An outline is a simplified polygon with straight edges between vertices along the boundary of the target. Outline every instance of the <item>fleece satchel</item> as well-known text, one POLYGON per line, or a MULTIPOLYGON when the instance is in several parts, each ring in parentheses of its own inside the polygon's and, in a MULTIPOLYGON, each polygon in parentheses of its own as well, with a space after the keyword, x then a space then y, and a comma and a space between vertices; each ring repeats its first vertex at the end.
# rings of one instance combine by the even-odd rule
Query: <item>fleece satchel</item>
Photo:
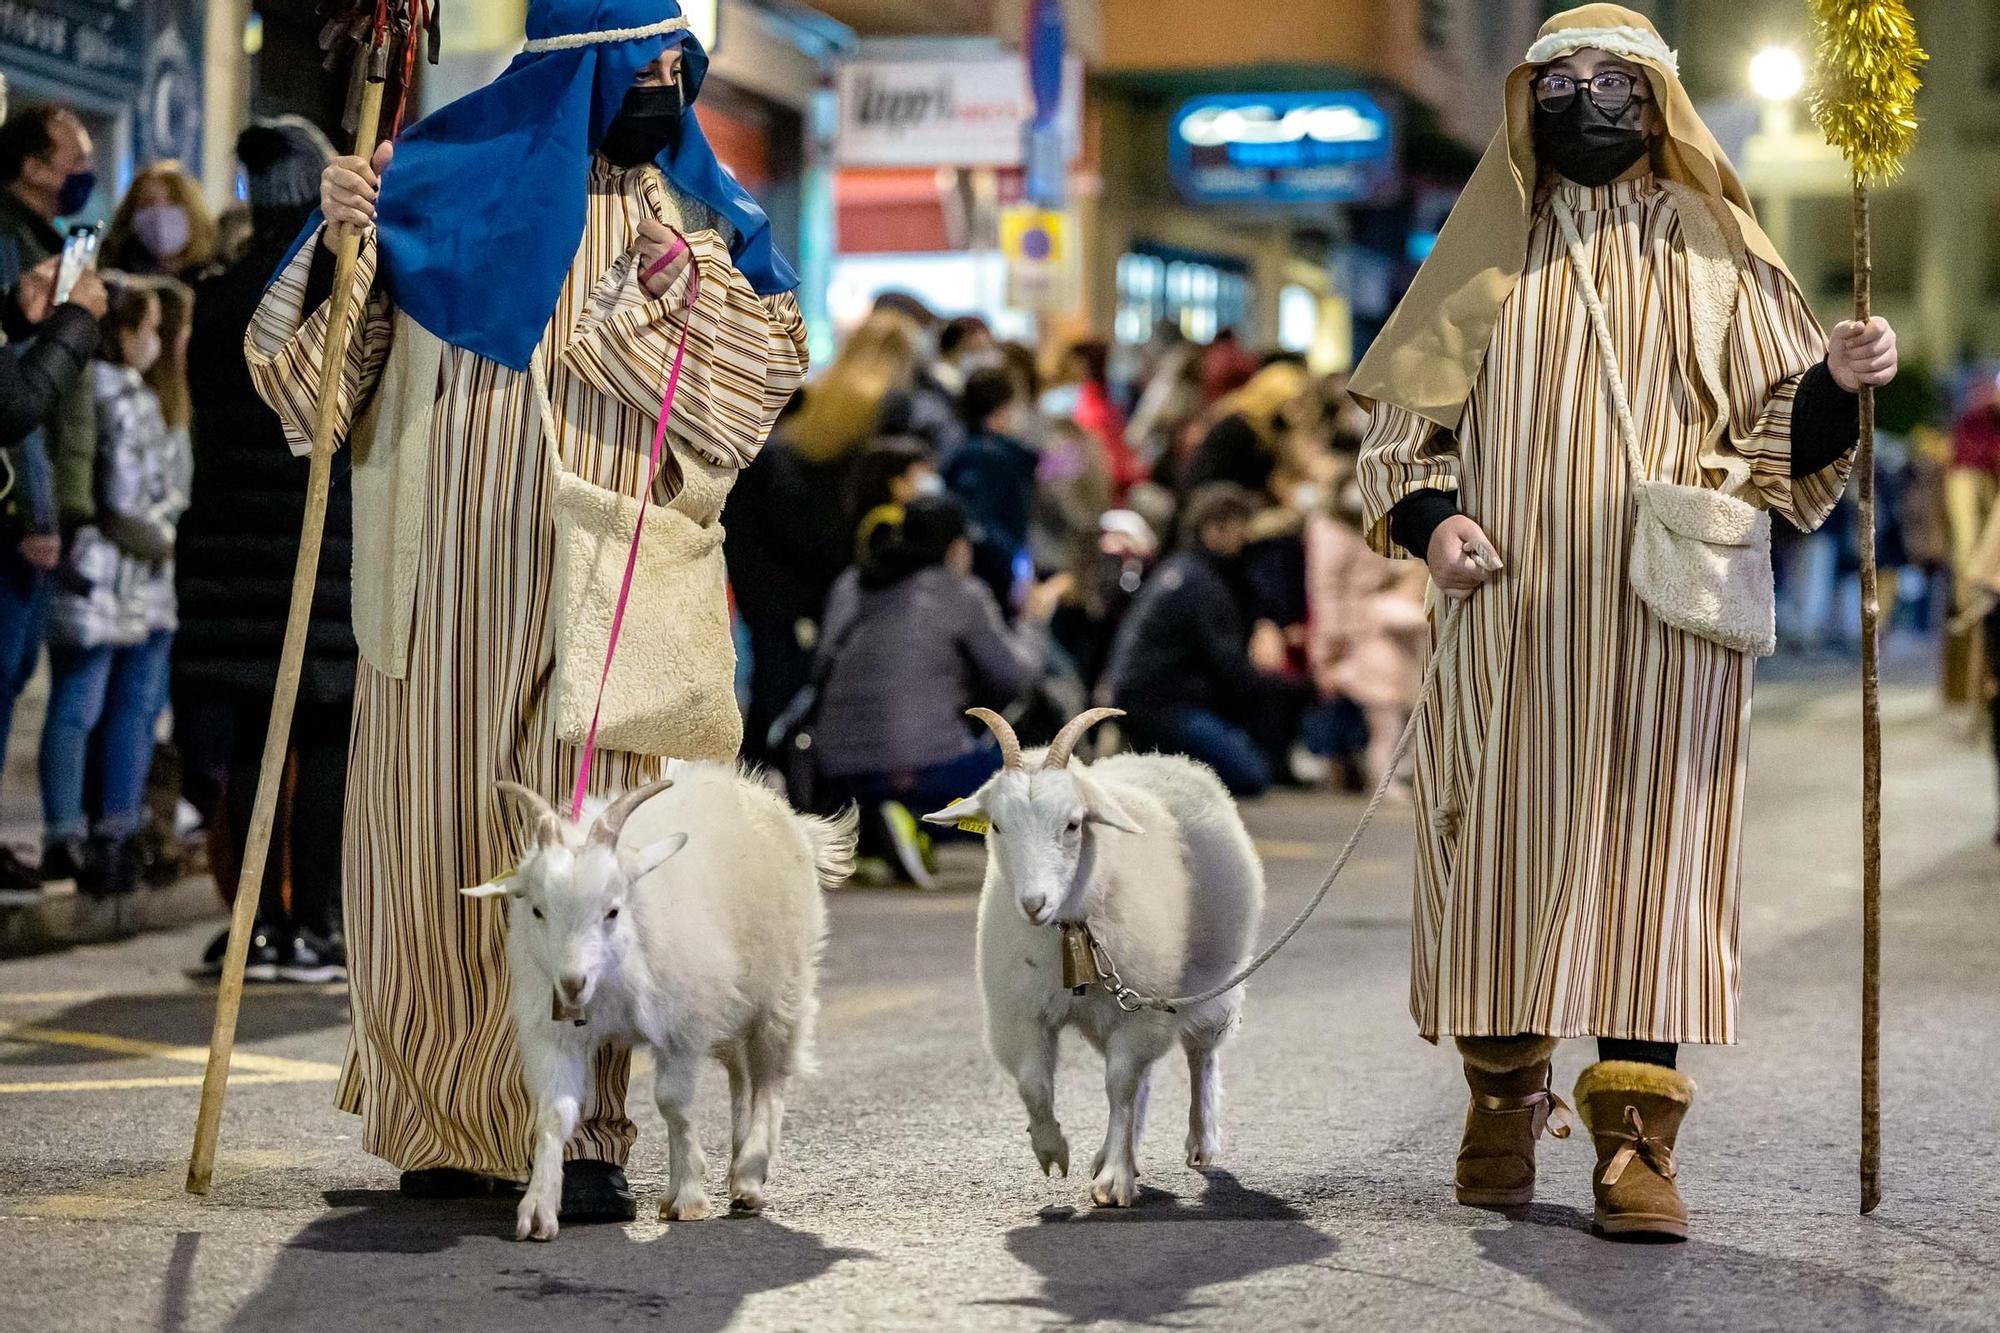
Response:
MULTIPOLYGON (((1760 657, 1776 651, 1775 596, 1769 513, 1727 490, 1650 480, 1639 446, 1626 388, 1573 216, 1559 197, 1552 206, 1565 238, 1574 279, 1590 321, 1613 402, 1616 425, 1631 474, 1637 512, 1628 575, 1635 593, 1661 621, 1731 649, 1760 657)), ((1724 431, 1729 405, 1719 369, 1738 272, 1719 238, 1719 229, 1698 200, 1690 206, 1675 196, 1689 258, 1697 364, 1724 431)), ((1734 458, 1723 463, 1735 490, 1747 486, 1747 468, 1734 458)))
MULTIPOLYGON (((554 602, 557 636, 553 693, 559 739, 584 750, 578 781, 578 806, 588 783, 591 757, 598 748, 654 756, 728 761, 739 751, 743 724, 734 695, 735 653, 728 616, 721 513, 736 473, 671 445, 666 434, 687 345, 683 324, 656 425, 643 500, 592 484, 561 466, 539 347, 529 367, 544 423, 548 463, 555 486, 556 545, 554 602), (649 502, 669 450, 682 483, 664 507, 649 502)), ((686 316, 692 318, 696 293, 689 282, 686 316)))

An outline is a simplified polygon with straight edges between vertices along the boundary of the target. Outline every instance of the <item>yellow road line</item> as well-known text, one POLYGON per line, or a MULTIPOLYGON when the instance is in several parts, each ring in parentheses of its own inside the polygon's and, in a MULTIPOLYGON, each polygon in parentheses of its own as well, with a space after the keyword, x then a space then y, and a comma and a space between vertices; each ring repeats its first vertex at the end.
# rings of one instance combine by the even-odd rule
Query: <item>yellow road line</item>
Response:
MULTIPOLYGON (((116 1091, 190 1087, 199 1087, 204 1080, 199 1075, 184 1075, 90 1080, 0 1083, 0 1095, 15 1093, 25 1094, 116 1091)), ((323 1074, 245 1073, 231 1075, 231 1086, 311 1082, 332 1082, 337 1076, 337 1070, 323 1074)))
MULTIPOLYGON (((24 1024, 0 1023, 0 1039, 77 1047, 138 1058, 161 1059, 205 1066, 208 1056, 207 1047, 175 1045, 89 1032, 47 1028, 24 1024)), ((233 1056, 231 1068, 286 1076, 295 1081, 304 1081, 337 1078, 339 1071, 334 1065, 237 1051, 233 1056)))

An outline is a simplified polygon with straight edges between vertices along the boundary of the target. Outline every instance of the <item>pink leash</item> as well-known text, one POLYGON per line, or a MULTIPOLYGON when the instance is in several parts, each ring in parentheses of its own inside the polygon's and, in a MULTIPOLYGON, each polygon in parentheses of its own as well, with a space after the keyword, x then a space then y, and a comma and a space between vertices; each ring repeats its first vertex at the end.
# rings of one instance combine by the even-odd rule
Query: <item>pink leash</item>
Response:
MULTIPOLYGON (((652 442, 648 476, 615 610, 591 721, 582 751, 570 818, 580 821, 594 762, 603 700, 635 577, 637 559, 654 488, 662 462, 667 428, 683 364, 688 333, 698 293, 698 271, 691 263, 688 278, 686 307, 688 318, 681 327, 652 442)), ((651 279, 670 266, 688 248, 684 239, 677 236, 671 249, 645 271, 641 282, 651 279)))

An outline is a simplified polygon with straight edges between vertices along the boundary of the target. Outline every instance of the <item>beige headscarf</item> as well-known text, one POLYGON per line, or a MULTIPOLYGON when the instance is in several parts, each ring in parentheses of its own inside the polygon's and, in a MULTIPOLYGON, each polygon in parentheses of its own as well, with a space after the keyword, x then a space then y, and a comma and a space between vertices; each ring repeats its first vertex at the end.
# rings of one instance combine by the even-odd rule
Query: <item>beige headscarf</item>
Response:
POLYGON ((1730 239, 1783 272, 1783 261, 1752 215, 1748 197, 1722 149, 1702 121, 1678 76, 1676 57, 1645 16, 1617 5, 1590 4, 1558 14, 1544 25, 1526 60, 1509 73, 1505 93, 1506 120, 1479 163, 1409 291, 1354 373, 1349 391, 1366 405, 1393 403, 1448 429, 1455 429, 1486 355, 1500 308, 1512 293, 1525 265, 1539 171, 1533 147, 1532 79, 1541 65, 1585 48, 1602 50, 1645 68, 1667 130, 1653 148, 1654 171, 1708 199, 1730 239))

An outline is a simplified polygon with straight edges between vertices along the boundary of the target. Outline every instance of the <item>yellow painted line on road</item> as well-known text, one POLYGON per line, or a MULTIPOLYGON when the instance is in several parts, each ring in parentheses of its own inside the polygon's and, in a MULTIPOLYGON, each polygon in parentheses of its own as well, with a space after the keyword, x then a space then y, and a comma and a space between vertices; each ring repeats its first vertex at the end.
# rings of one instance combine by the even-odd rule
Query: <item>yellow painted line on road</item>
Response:
MULTIPOLYGON (((168 1076, 33 1082, 0 1082, 0 1095, 17 1093, 24 1094, 119 1091, 171 1088, 198 1088, 204 1080, 198 1075, 168 1076)), ((321 1074, 244 1073, 231 1075, 231 1086, 335 1081, 337 1071, 321 1074)))
POLYGON ((33 1005, 63 1005, 89 1003, 106 997, 111 993, 100 991, 78 991, 0 993, 0 1004, 33 1005))
POLYGON ((934 1000, 938 993, 936 988, 920 986, 868 986, 855 991, 835 994, 822 1001, 822 1017, 848 1022, 861 1020, 911 1007, 934 1000))
MULTIPOLYGON (((204 987, 163 995, 153 992, 85 990, 30 992, 0 992, 0 1005, 42 1006, 83 1004, 106 1000, 126 1000, 136 1002, 187 997, 214 998, 215 989, 204 987)), ((274 997, 292 997, 304 994, 329 995, 347 995, 349 988, 346 982, 331 982, 320 984, 302 984, 290 983, 280 986, 251 985, 244 990, 244 1000, 274 997)))
MULTIPOLYGON (((90 1032, 40 1027, 26 1024, 0 1023, 0 1039, 52 1045, 72 1046, 137 1058, 159 1059, 205 1066, 209 1054, 206 1047, 182 1046, 90 1032)), ((338 1066, 238 1051, 233 1056, 232 1069, 286 1076, 295 1081, 329 1080, 338 1077, 338 1066)))

